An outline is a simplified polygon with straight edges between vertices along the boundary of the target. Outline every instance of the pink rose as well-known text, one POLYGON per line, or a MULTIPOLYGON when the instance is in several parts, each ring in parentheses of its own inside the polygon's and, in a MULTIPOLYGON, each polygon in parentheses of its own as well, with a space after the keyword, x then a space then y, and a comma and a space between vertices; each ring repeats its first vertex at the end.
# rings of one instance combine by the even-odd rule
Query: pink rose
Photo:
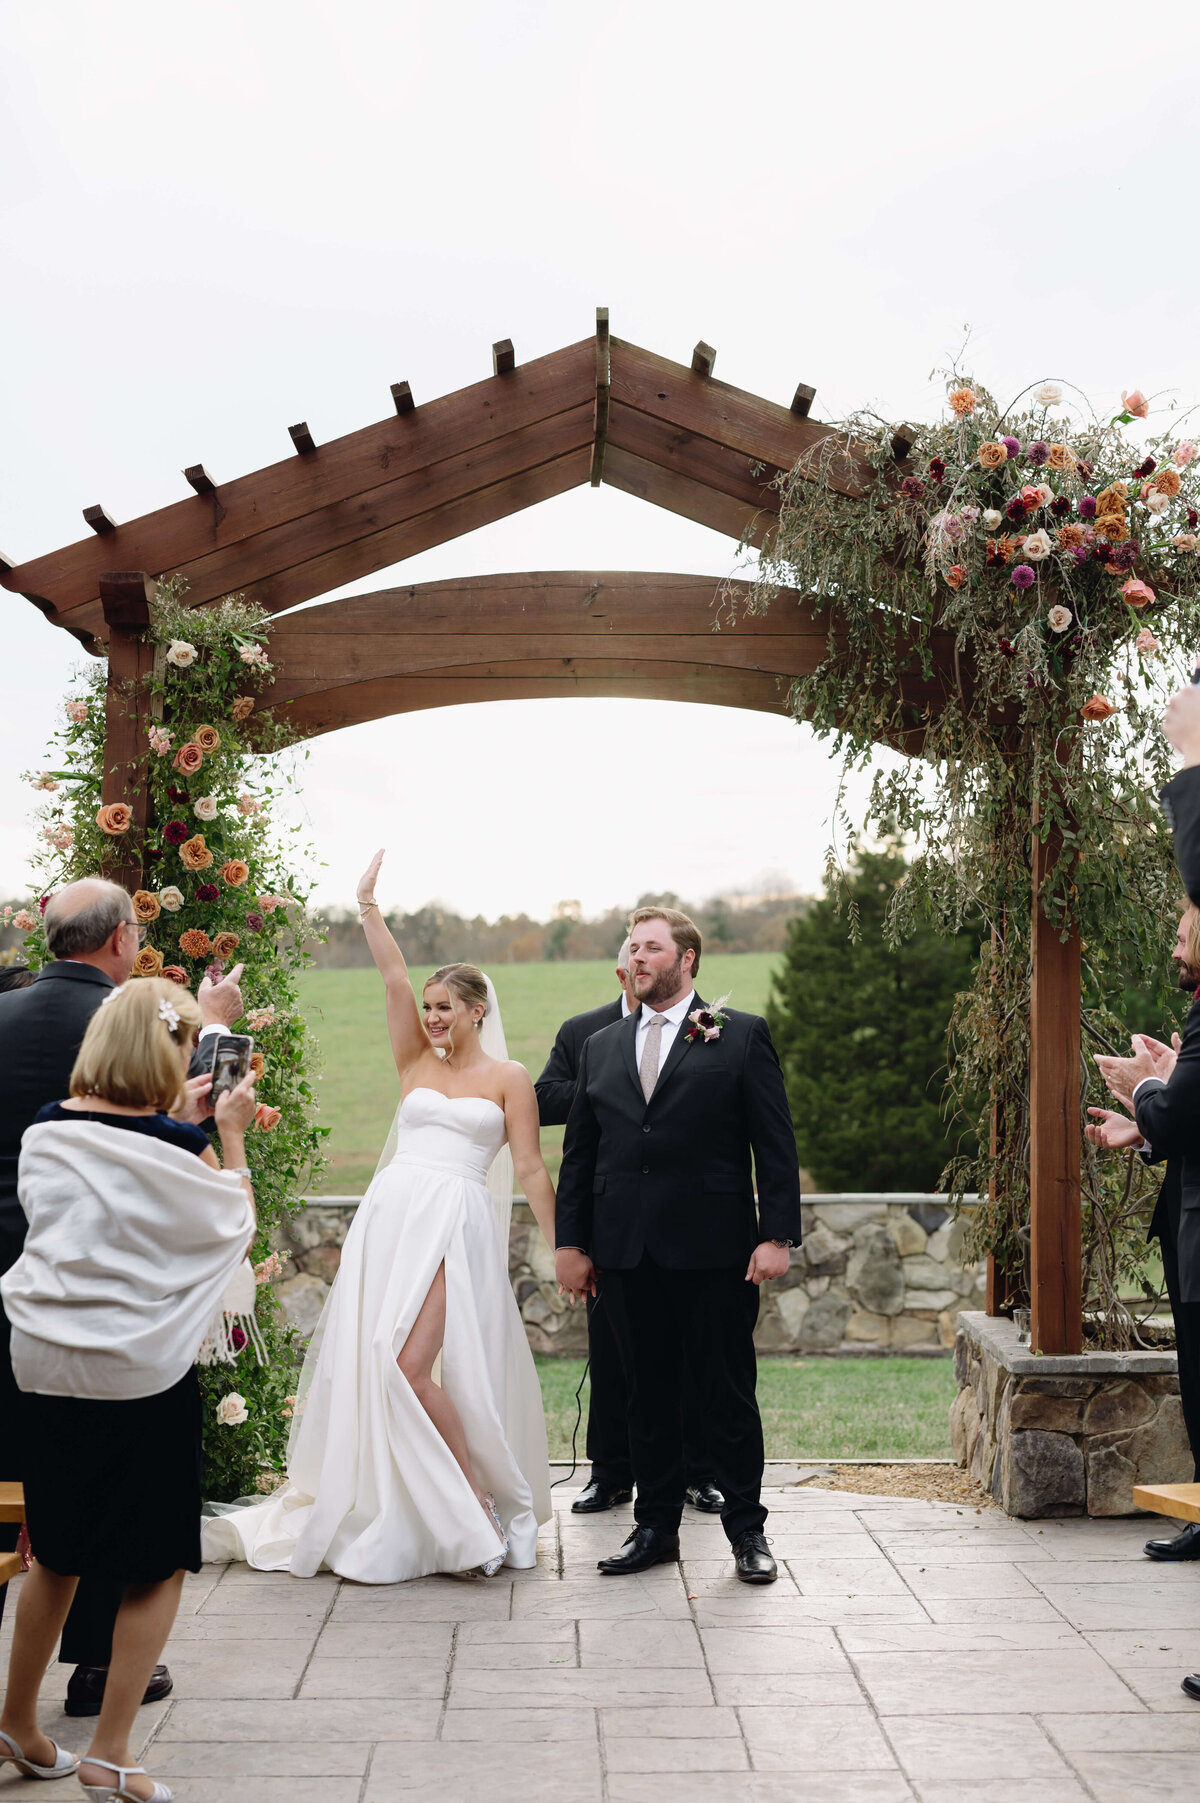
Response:
POLYGON ((1173 454, 1173 461, 1178 469, 1187 468, 1197 455, 1197 446, 1190 441, 1185 441, 1178 446, 1173 454))
POLYGON ((1139 632, 1135 641, 1135 647, 1142 656, 1154 656, 1160 649, 1160 643, 1148 628, 1143 628, 1139 632))
POLYGON ((1142 581, 1137 579, 1131 579, 1123 583, 1121 592, 1126 602, 1131 606, 1139 608, 1148 605, 1154 598, 1154 591, 1142 581))
POLYGON ((1135 390, 1131 392, 1122 392, 1122 402, 1124 410, 1136 418, 1146 418, 1148 414, 1148 403, 1146 398, 1140 390, 1135 390))
POLYGON ((256 1108, 254 1119, 254 1126, 263 1131, 271 1131, 278 1125, 282 1117, 281 1110, 263 1103, 259 1103, 256 1108))

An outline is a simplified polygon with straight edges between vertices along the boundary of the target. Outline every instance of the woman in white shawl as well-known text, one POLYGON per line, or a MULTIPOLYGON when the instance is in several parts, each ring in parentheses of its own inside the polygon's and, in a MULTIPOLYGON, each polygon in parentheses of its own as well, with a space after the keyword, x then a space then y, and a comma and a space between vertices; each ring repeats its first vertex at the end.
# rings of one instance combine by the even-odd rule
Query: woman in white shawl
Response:
POLYGON ((200 1569, 200 1411, 195 1356, 254 1233, 255 1213, 243 1141, 256 1107, 251 1078, 217 1100, 216 1119, 227 1164, 223 1173, 202 1129, 167 1116, 183 1090, 200 1013, 190 993, 162 979, 144 979, 115 990, 88 1026, 72 1075, 70 1098, 44 1108, 23 1137, 17 1191, 30 1223, 25 1249, 0 1286, 11 1323, 13 1371, 22 1394, 17 1433, 23 1457, 27 1522, 35 1563, 21 1586, 0 1733, 0 1758, 32 1778, 78 1775, 90 1797, 164 1803, 171 1793, 133 1764, 128 1741, 138 1705, 173 1624, 185 1570, 200 1569), (112 1659, 91 1747, 81 1763, 38 1730, 37 1695, 80 1575, 120 1580, 127 1586, 114 1629, 112 1659))

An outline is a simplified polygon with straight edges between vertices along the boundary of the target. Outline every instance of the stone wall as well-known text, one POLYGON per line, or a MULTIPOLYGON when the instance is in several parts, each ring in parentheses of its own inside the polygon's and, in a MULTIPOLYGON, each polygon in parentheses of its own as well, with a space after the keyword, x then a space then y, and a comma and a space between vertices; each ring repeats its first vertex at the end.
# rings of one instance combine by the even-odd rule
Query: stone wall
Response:
MULTIPOLYGON (((793 1253, 787 1276, 764 1287, 756 1340, 761 1352, 778 1353, 904 1351, 949 1351, 960 1311, 982 1307, 982 1273, 960 1264, 965 1221, 953 1218, 944 1198, 933 1195, 809 1195, 802 1204, 804 1244, 793 1253)), ((577 1357, 586 1351, 586 1315, 558 1295, 551 1258, 526 1203, 516 1201, 510 1235, 510 1276, 533 1351, 577 1357)), ((306 1337, 315 1325, 359 1198, 314 1199, 287 1227, 279 1244, 291 1254, 287 1275, 277 1290, 288 1316, 306 1337)))
POLYGON ((1194 1466, 1182 1417, 1175 1352, 1086 1353, 1075 1357, 1045 1357, 1018 1346, 1012 1320, 973 1312, 960 1315, 955 1346, 956 1398, 950 1413, 953 1454, 1009 1514, 1023 1518, 1080 1515, 1107 1516, 1133 1513, 1133 1485, 1191 1481, 1194 1466))

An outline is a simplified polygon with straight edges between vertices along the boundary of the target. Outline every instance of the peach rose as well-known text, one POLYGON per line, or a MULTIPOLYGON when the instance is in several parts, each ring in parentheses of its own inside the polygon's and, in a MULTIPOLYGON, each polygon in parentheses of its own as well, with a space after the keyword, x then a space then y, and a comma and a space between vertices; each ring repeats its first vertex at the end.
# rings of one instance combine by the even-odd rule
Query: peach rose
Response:
POLYGON ((37 925, 37 919, 31 911, 24 909, 20 909, 12 917, 12 926, 18 930, 27 932, 34 930, 37 925))
POLYGON ((1008 455, 1006 447, 1001 442, 988 440, 980 444, 977 454, 977 459, 983 469, 992 470, 997 468, 1007 461, 1008 455))
POLYGON ((254 1125, 262 1131, 271 1131, 278 1125, 282 1117, 281 1110, 259 1102, 256 1108, 254 1119, 254 1125))
POLYGON ((1144 607, 1154 599, 1154 591, 1142 581, 1137 579, 1131 579, 1123 583, 1121 592, 1126 602, 1131 606, 1138 608, 1144 607))
POLYGON ((1160 649, 1160 643, 1149 629, 1144 627, 1139 632, 1135 641, 1135 647, 1142 656, 1154 656, 1160 649))
POLYGON ((215 859, 202 834, 197 834, 179 846, 179 856, 186 869, 194 871, 210 867, 215 859))
POLYGON ((211 953, 212 945, 208 935, 203 929, 192 928, 185 931, 180 938, 180 949, 190 960, 206 957, 211 953))
POLYGON ((219 874, 227 885, 233 887, 241 886, 247 879, 250 873, 248 864, 239 859, 229 859, 220 869, 219 874))
POLYGON ((215 727, 206 724, 197 727, 192 736, 192 742, 199 746, 205 754, 210 754, 220 748, 221 741, 219 733, 215 727))
POLYGON ((1197 536, 1192 533, 1183 533, 1175 536, 1172 540, 1172 547, 1177 550, 1190 552, 1195 551, 1197 544, 1197 536))
POLYGON ((149 923, 159 918, 161 911, 161 904, 158 896, 139 888, 131 897, 136 920, 143 923, 149 923))
POLYGON ((1129 484, 1121 479, 1100 491, 1096 498, 1097 514, 1123 510, 1129 498, 1129 484))
POLYGON ((261 1052, 256 1052, 251 1055, 250 1064, 250 1073, 255 1081, 261 1080, 265 1070, 265 1058, 261 1052))
POLYGON ((968 386, 963 386, 951 391, 948 397, 948 403, 956 418, 963 419, 973 413, 978 403, 975 393, 968 386))
POLYGON ((955 564, 944 572, 944 579, 952 589, 957 590, 961 588, 967 580, 967 572, 961 565, 955 564))
POLYGON ((1182 481, 1177 469, 1168 466, 1159 471, 1153 480, 1153 487, 1159 493, 1168 497, 1173 498, 1179 494, 1182 486, 1182 481))
POLYGON ((177 965, 165 965, 159 974, 165 979, 181 986, 187 986, 189 982, 188 974, 183 968, 177 965))
POLYGON ((131 974, 140 977, 152 977, 160 974, 163 967, 163 958, 161 952, 150 946, 144 946, 139 951, 133 964, 131 974))
POLYGON ((96 822, 102 831, 114 837, 127 833, 132 822, 132 810, 126 803, 120 802, 103 805, 96 814, 96 822))
POLYGON ((212 943, 212 949, 214 957, 223 962, 228 960, 239 944, 239 935, 229 931, 223 931, 214 936, 212 943))
POLYGON ((261 812, 261 804, 255 797, 248 793, 244 793, 237 798, 237 805, 240 812, 248 818, 256 816, 261 812))
POLYGON ((1185 441, 1178 446, 1173 454, 1173 460, 1176 466, 1181 469, 1188 467, 1195 458, 1197 453, 1197 446, 1190 441, 1185 441))
POLYGON ((1050 446, 1048 461, 1048 466, 1051 470, 1064 471, 1072 469, 1074 465, 1074 459, 1068 446, 1064 443, 1057 443, 1050 446))
POLYGON ((189 741, 179 748, 173 761, 173 768, 185 775, 195 774, 202 766, 204 759, 203 749, 193 741, 189 741))
POLYGON ((83 723, 88 719, 89 711, 89 704, 82 700, 73 700, 66 703, 66 711, 70 719, 76 723, 83 723))
POLYGON ((241 722, 248 718, 255 706, 255 699, 251 696, 236 696, 231 706, 231 716, 235 722, 241 722))
POLYGON ((1136 418, 1147 418, 1149 409, 1147 399, 1139 389, 1129 392, 1122 391, 1122 402, 1124 410, 1136 418))
POLYGON ((1125 517, 1123 513, 1109 513, 1095 519, 1095 529, 1098 535, 1110 543, 1120 543, 1125 541, 1129 536, 1125 517))
POLYGON ((1092 722, 1104 722, 1118 710, 1101 694, 1095 693, 1083 706, 1080 710, 1081 719, 1092 722))

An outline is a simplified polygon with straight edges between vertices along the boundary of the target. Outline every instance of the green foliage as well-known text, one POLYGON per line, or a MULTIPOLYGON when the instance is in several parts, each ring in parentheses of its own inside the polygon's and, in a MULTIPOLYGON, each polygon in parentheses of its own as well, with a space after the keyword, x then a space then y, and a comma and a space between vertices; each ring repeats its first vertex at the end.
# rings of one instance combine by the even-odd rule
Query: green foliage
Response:
POLYGON ((903 942, 888 944, 883 930, 898 887, 907 879, 907 864, 895 840, 880 851, 855 850, 844 880, 858 921, 858 937, 850 939, 841 894, 829 894, 791 924, 783 958, 774 975, 768 1018, 784 1071, 801 1162, 821 1190, 936 1190, 949 1159, 975 1149, 949 1135, 940 1104, 946 1073, 946 1030, 957 992, 970 984, 979 949, 979 931, 966 925, 948 937, 921 920, 903 942))

